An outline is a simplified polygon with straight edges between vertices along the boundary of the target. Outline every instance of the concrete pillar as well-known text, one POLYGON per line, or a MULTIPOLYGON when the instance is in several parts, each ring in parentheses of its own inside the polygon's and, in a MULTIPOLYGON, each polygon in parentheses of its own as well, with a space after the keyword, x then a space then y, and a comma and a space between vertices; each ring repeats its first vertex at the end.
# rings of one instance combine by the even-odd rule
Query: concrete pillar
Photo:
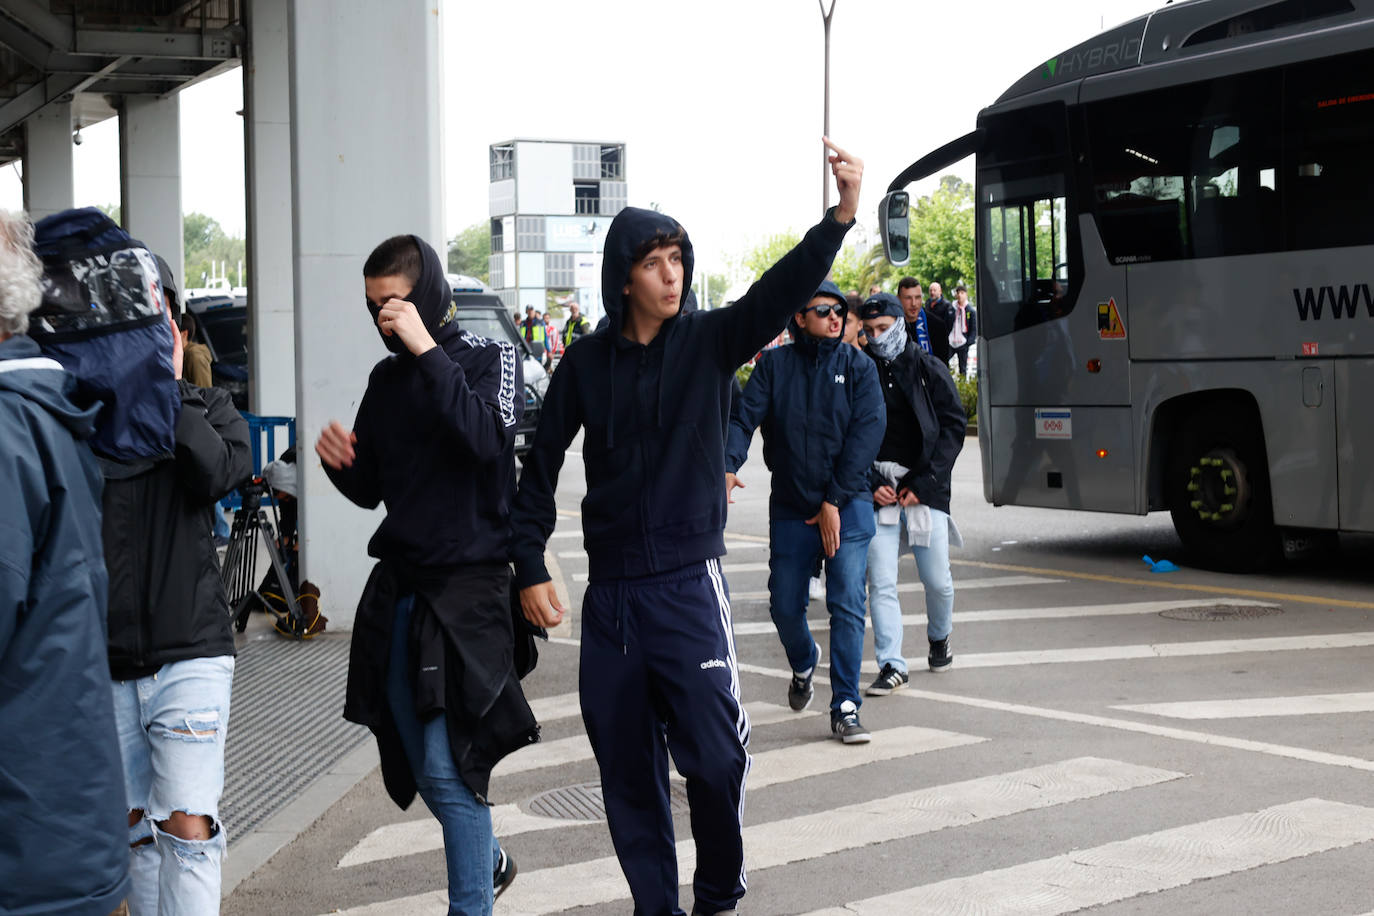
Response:
POLYGON ((357 601, 370 569, 364 547, 381 516, 354 508, 330 484, 312 447, 322 428, 333 418, 351 427, 372 365, 386 353, 365 307, 361 269, 367 255, 382 239, 401 232, 420 235, 442 252, 441 27, 434 0, 392 0, 388 3, 342 4, 334 0, 288 0, 290 11, 291 146, 295 267, 297 426, 301 443, 301 555, 303 575, 320 587, 332 628, 351 629, 357 601))
POLYGON ((128 96, 123 101, 119 117, 121 196, 121 212, 123 227, 155 253, 161 255, 172 268, 179 288, 185 289, 183 218, 182 214, 179 97, 165 98, 128 96))
POLYGON ((247 183, 248 325, 250 390, 250 408, 259 415, 296 416, 294 282, 292 216, 288 5, 284 0, 250 0, 245 9, 249 39, 243 69, 245 109, 245 167, 247 183))
POLYGON ((60 101, 47 106, 25 121, 23 171, 24 208, 35 222, 49 215, 74 207, 72 131, 71 101, 60 101))

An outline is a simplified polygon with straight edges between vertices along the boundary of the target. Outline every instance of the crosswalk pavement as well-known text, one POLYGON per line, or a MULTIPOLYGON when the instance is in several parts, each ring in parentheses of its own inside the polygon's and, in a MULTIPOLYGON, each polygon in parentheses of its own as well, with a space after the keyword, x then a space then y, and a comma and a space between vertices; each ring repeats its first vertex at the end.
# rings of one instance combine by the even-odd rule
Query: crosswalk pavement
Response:
MULTIPOLYGON (((755 753, 748 790, 791 793, 788 813, 757 822, 745 818, 746 861, 755 886, 776 870, 886 843, 1013 820, 1047 808, 1066 812, 1056 823, 1076 824, 1075 805, 1139 806, 1129 798, 1194 779, 1186 766, 1163 768, 1117 756, 1072 756, 1018 769, 1006 749, 1009 738, 981 732, 974 716, 959 731, 910 725, 875 728, 873 742, 856 747, 809 736, 775 748, 771 730, 825 711, 810 709, 800 716, 778 703, 747 703, 757 743, 770 748, 755 753), (987 761, 1001 761, 990 774, 902 791, 885 781, 865 781, 863 774, 894 760, 931 760, 977 745, 989 746, 987 761), (836 775, 879 794, 865 800, 834 805, 812 787, 836 775)), ((1044 856, 943 880, 890 883, 869 897, 864 886, 836 886, 828 898, 810 901, 806 916, 970 912, 1024 916, 1069 913, 1374 841, 1374 808, 1313 795, 1295 784, 1292 794, 1276 803, 1202 812, 1182 808, 1167 829, 1133 832, 1125 819, 1112 825, 1111 841, 1077 850, 1070 839, 1047 841, 1044 856)), ((1155 720, 1143 721, 916 690, 900 692, 912 700, 965 704, 971 710, 1028 715, 1336 767, 1374 770, 1374 761, 1179 729, 1157 719, 1207 720, 1275 716, 1356 714, 1374 711, 1374 693, 1215 698, 1099 707, 1155 720)), ((524 870, 496 906, 496 916, 543 916, 584 906, 594 913, 629 912, 628 888, 607 842, 587 844, 588 829, 606 840, 602 821, 561 819, 532 813, 517 803, 493 808, 494 827, 503 840, 581 830, 562 864, 524 870)), ((1374 645, 1374 631, 959 654, 957 665, 964 668, 1027 667, 1105 660, 1141 661, 1246 652, 1281 653, 1374 645)), ((494 781, 517 776, 555 788, 595 772, 575 692, 533 700, 537 718, 566 735, 521 751, 498 766, 494 781)), ((1130 617, 1226 604, 1226 598, 1031 607, 959 611, 959 624, 1130 617)), ((380 827, 361 839, 336 865, 343 870, 383 867, 387 861, 443 848, 438 822, 428 817, 380 827)), ((341 911, 346 916, 406 916, 444 911, 446 899, 441 868, 427 891, 341 911)), ((1018 590, 1058 580, 1033 575, 958 581, 958 589, 1018 590)), ((752 639, 777 639, 769 620, 735 623, 742 647, 752 639)), ((682 830, 677 847, 680 877, 689 884, 696 857, 693 840, 682 830)), ((742 663, 745 676, 766 676, 773 682, 787 673, 742 663)), ((741 561, 726 571, 759 572, 765 565, 741 561)), ((924 615, 908 614, 903 623, 922 634, 924 615)))

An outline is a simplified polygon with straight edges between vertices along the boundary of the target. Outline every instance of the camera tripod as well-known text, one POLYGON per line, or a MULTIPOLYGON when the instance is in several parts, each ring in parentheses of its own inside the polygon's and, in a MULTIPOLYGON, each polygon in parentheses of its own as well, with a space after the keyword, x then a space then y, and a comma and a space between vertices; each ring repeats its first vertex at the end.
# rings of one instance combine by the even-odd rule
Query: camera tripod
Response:
POLYGON ((221 569, 221 580, 230 605, 230 615, 238 632, 245 632, 249 615, 259 607, 277 617, 279 633, 305 634, 307 626, 294 589, 288 576, 279 545, 280 522, 275 503, 269 498, 271 518, 262 503, 268 487, 260 477, 241 487, 242 505, 235 513, 229 543, 221 569), (258 547, 261 538, 286 607, 284 612, 278 610, 259 589, 257 573, 258 547))

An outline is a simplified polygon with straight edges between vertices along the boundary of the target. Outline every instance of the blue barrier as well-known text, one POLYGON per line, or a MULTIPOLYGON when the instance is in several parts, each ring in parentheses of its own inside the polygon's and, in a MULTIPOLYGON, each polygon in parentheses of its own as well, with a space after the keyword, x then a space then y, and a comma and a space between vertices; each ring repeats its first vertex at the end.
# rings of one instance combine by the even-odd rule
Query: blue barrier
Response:
MULTIPOLYGON (((296 423, 294 417, 272 416, 261 416, 245 411, 239 411, 249 426, 252 455, 253 477, 261 476, 264 465, 279 457, 277 446, 277 434, 284 428, 287 440, 285 448, 296 445, 296 423)), ((224 508, 238 509, 241 504, 241 496, 236 489, 220 503, 224 508)))

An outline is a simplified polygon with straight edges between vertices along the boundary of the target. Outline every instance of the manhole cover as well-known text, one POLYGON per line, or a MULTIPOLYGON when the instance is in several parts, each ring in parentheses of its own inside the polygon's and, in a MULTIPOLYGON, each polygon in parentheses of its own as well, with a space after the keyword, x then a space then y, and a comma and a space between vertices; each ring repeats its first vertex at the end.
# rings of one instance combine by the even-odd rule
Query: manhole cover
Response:
POLYGON ((1189 621, 1215 622, 1259 618, 1283 613, 1283 609, 1277 606, 1223 605, 1200 607, 1178 608, 1160 611, 1160 616, 1171 619, 1189 621))
MULTIPOLYGON (((549 790, 534 797, 525 806, 529 813, 546 817, 573 820, 604 820, 606 816, 600 782, 592 782, 549 790)), ((670 805, 673 813, 687 813, 688 807, 685 786, 676 780, 670 783, 670 805)))

